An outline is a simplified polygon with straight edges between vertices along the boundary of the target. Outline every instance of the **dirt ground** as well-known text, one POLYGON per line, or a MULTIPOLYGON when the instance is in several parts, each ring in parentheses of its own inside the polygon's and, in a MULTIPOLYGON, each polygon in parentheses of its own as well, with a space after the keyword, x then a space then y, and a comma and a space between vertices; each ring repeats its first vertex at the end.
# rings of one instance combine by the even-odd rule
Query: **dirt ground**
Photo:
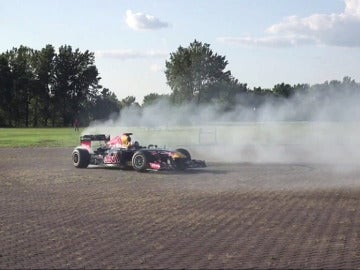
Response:
POLYGON ((360 269, 360 169, 334 169, 330 166, 317 164, 260 164, 245 163, 229 164, 209 162, 207 168, 183 172, 157 172, 141 173, 100 168, 76 169, 71 164, 71 149, 49 148, 0 149, 0 269, 41 268, 133 269, 156 268, 222 269, 241 268, 299 268, 360 269))

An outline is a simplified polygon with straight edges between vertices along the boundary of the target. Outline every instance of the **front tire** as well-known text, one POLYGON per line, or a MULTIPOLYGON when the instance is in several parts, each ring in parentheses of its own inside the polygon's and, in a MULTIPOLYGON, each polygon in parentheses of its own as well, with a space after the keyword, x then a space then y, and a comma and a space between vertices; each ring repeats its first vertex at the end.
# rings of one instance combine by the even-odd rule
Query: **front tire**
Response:
POLYGON ((186 159, 187 161, 191 160, 191 156, 189 152, 190 151, 185 150, 187 149, 180 148, 178 149, 175 150, 175 151, 180 153, 184 155, 185 157, 186 155, 186 159))
POLYGON ((89 150, 78 148, 74 150, 72 154, 73 165, 77 168, 87 168, 90 162, 90 155, 88 151, 89 150))
POLYGON ((143 151, 139 151, 135 153, 132 158, 132 165, 135 170, 139 172, 144 172, 147 170, 148 166, 149 158, 147 153, 143 151))
POLYGON ((183 159, 177 159, 174 161, 175 169, 178 171, 182 171, 186 170, 187 167, 186 166, 185 160, 183 159))
POLYGON ((191 156, 189 152, 185 149, 181 148, 174 150, 182 154, 187 158, 176 159, 174 162, 176 170, 183 171, 187 168, 186 163, 186 162, 191 160, 191 156))

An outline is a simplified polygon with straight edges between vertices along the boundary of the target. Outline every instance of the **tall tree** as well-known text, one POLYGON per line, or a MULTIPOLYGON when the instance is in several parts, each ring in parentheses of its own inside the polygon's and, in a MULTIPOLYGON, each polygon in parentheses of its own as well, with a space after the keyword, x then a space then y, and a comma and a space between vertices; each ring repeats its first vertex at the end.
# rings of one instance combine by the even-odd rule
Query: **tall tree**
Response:
POLYGON ((1 54, 0 57, 0 126, 12 126, 12 106, 11 106, 13 99, 13 93, 12 89, 13 83, 13 78, 12 73, 10 69, 8 59, 5 54, 1 54))
POLYGON ((35 89, 35 96, 32 101, 33 115, 33 126, 39 126, 39 119, 42 119, 42 126, 47 126, 49 119, 51 115, 51 102, 50 89, 53 82, 54 64, 55 50, 52 45, 46 45, 46 47, 39 51, 35 51, 34 63, 35 81, 36 88, 35 89))
POLYGON ((294 93, 293 88, 291 85, 283 83, 279 84, 276 84, 273 89, 274 94, 282 97, 288 98, 294 93))
POLYGON ((30 115, 29 107, 31 98, 33 97, 35 85, 34 84, 34 72, 32 64, 32 59, 34 54, 34 50, 30 48, 23 46, 18 47, 20 48, 14 48, 10 51, 6 53, 9 60, 9 65, 11 70, 13 74, 13 85, 12 89, 13 93, 13 97, 14 115, 16 123, 16 126, 25 125, 27 128, 29 125, 29 113, 30 115))
POLYGON ((91 113, 94 120, 106 119, 113 115, 118 115, 121 109, 121 104, 119 100, 117 99, 116 95, 107 88, 103 88, 100 95, 96 96, 94 102, 94 103, 91 109, 91 113))
POLYGON ((85 107, 88 100, 96 95, 100 87, 98 83, 100 79, 97 68, 94 64, 94 54, 88 51, 82 52, 77 48, 74 52, 71 46, 66 45, 60 47, 54 61, 54 85, 52 91, 54 96, 55 112, 60 112, 60 115, 53 115, 53 125, 55 124, 54 119, 61 117, 63 126, 68 126, 81 111, 85 107))
POLYGON ((199 42, 195 40, 187 49, 180 46, 176 52, 170 54, 170 60, 166 62, 166 67, 165 74, 167 79, 167 83, 171 87, 173 100, 177 103, 192 101, 196 96, 196 101, 200 103, 208 99, 205 95, 206 89, 221 81, 225 81, 230 80, 231 75, 231 71, 224 71, 228 63, 224 56, 220 56, 212 51, 209 44, 199 42))
POLYGON ((144 97, 142 106, 144 107, 155 104, 155 103, 160 101, 161 100, 169 100, 169 96, 170 95, 166 94, 151 93, 145 96, 144 97))
POLYGON ((247 85, 239 83, 238 80, 231 77, 229 80, 223 80, 215 83, 204 90, 203 99, 204 101, 216 103, 226 110, 232 109, 236 104, 241 95, 247 92, 247 85))
POLYGON ((136 101, 136 97, 134 96, 128 96, 124 98, 121 101, 122 108, 123 107, 129 107, 133 105, 137 104, 136 101))

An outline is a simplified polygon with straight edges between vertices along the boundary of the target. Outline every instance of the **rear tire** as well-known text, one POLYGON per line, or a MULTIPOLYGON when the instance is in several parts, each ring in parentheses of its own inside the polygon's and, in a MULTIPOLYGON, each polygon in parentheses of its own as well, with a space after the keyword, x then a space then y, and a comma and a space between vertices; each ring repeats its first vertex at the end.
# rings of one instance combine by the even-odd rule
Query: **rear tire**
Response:
POLYGON ((180 148, 175 150, 175 151, 179 152, 184 155, 186 156, 186 160, 189 161, 187 160, 191 160, 191 156, 189 152, 190 151, 185 150, 187 149, 180 148))
POLYGON ((132 158, 132 165, 135 170, 139 172, 144 172, 146 171, 148 167, 149 157, 148 153, 143 151, 136 151, 132 158))
POLYGON ((87 168, 90 162, 90 155, 88 151, 89 150, 78 148, 74 150, 72 154, 73 165, 77 168, 87 168))

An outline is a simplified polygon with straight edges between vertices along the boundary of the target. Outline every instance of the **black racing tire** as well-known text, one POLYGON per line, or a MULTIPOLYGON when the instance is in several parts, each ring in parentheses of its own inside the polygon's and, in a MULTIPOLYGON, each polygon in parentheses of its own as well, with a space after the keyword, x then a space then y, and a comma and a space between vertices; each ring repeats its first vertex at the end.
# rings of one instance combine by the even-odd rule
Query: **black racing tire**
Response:
POLYGON ((183 171, 186 170, 187 167, 184 159, 176 159, 173 164, 175 165, 175 170, 179 171, 183 171))
POLYGON ((176 149, 175 151, 179 152, 184 155, 186 156, 186 160, 191 160, 191 156, 188 150, 181 148, 176 149))
POLYGON ((72 154, 73 165, 77 168, 87 168, 90 163, 90 153, 85 149, 78 148, 74 150, 72 154))
POLYGON ((135 152, 132 158, 132 165, 134 169, 135 170, 139 172, 146 172, 146 171, 148 167, 149 157, 149 153, 140 150, 140 151, 135 152))
POLYGON ((187 158, 182 158, 174 160, 174 162, 176 170, 183 171, 187 168, 186 161, 190 161, 191 160, 191 156, 189 152, 185 149, 181 148, 174 150, 184 155, 187 158))

